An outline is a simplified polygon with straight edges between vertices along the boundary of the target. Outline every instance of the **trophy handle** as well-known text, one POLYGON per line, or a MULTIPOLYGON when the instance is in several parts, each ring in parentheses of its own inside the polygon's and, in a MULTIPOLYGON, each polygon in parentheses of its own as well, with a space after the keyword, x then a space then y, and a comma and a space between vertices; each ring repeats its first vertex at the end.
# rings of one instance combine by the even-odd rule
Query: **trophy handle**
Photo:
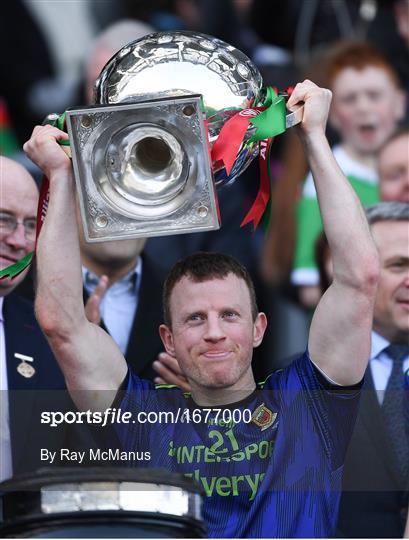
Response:
POLYGON ((286 115, 286 129, 290 128, 298 124, 303 120, 304 107, 303 105, 298 108, 289 114, 286 115))
POLYGON ((47 115, 42 122, 42 125, 55 125, 55 124, 60 116, 60 113, 51 113, 47 115))

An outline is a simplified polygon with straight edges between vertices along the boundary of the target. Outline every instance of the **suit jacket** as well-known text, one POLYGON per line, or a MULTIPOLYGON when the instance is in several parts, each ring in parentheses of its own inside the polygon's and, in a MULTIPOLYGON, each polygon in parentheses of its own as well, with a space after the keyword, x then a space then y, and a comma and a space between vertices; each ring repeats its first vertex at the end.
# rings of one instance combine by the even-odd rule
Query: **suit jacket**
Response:
MULTIPOLYGON (((133 320, 126 352, 124 357, 137 374, 142 378, 152 380, 157 375, 152 366, 153 362, 164 348, 159 335, 159 325, 163 322, 162 309, 162 289, 165 272, 156 265, 147 257, 143 255, 142 275, 140 284, 138 305, 136 311, 130 314, 133 320)), ((88 300, 88 295, 84 288, 84 300, 88 300)), ((102 320, 101 326, 108 332, 102 320)))
POLYGON ((338 527, 341 536, 352 537, 380 538, 387 537, 402 537, 404 528, 403 518, 404 512, 407 507, 407 495, 403 491, 406 487, 404 481, 400 478, 396 467, 394 455, 385 430, 380 407, 375 390, 370 368, 368 367, 365 375, 365 379, 358 416, 355 428, 347 454, 344 471, 343 493, 341 498, 338 527))
POLYGON ((13 470, 13 474, 32 470, 42 465, 40 458, 40 449, 58 447, 62 445, 64 430, 60 428, 52 428, 40 422, 41 411, 65 410, 72 405, 65 390, 65 384, 63 376, 44 336, 41 331, 35 318, 32 304, 14 293, 5 296, 3 307, 8 385, 10 432, 13 470), (34 376, 26 378, 16 370, 21 360, 15 357, 16 352, 33 358, 33 362, 28 362, 35 370, 34 376))
MULTIPOLYGON (((108 426, 104 428, 85 424, 61 424, 55 427, 41 423, 41 413, 51 411, 65 412, 77 410, 66 389, 64 378, 55 358, 35 318, 33 304, 13 292, 5 298, 3 307, 7 366, 10 433, 13 475, 29 472, 41 467, 50 466, 49 462, 41 460, 41 448, 56 452, 56 458, 52 465, 57 466, 73 464, 61 460, 60 449, 65 448, 76 451, 85 451, 87 457, 89 448, 116 448, 118 443, 115 433, 108 426), (28 362, 35 370, 34 376, 26 378, 17 371, 17 367, 22 361, 15 357, 16 352, 33 358, 33 362, 28 362)), ((93 466, 104 465, 103 462, 93 462, 93 466)), ((85 459, 82 466, 89 466, 89 460, 85 459)))

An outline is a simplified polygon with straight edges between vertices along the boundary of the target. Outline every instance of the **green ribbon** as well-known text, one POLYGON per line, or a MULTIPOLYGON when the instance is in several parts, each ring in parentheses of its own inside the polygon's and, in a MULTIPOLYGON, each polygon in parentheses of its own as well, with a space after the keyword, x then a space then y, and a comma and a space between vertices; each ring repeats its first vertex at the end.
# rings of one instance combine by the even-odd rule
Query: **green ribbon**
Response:
POLYGON ((34 255, 34 251, 28 253, 14 264, 7 267, 0 271, 0 279, 8 277, 12 279, 19 275, 25 268, 29 266, 32 260, 34 255))
MULTIPOLYGON (((65 126, 65 122, 66 112, 63 112, 58 118, 55 123, 57 128, 61 130, 66 132, 65 126)), ((69 139, 67 140, 59 140, 58 143, 62 146, 70 146, 70 142, 69 139)))
POLYGON ((285 101, 282 96, 278 96, 272 87, 267 87, 265 90, 266 93, 263 105, 266 109, 257 116, 251 119, 250 121, 257 129, 254 135, 249 140, 249 142, 253 142, 273 137, 286 131, 286 110, 285 101))

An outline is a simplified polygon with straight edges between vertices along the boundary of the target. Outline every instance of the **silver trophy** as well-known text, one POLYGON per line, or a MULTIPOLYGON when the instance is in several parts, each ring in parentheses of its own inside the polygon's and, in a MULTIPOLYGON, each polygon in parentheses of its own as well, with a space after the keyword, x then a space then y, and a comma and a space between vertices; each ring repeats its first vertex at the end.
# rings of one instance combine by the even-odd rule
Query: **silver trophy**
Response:
MULTIPOLYGON (((231 184, 247 167, 258 152, 258 143, 250 141, 255 129, 249 126, 230 173, 221 166, 211 163, 210 150, 226 121, 241 110, 247 108, 260 98, 262 79, 258 69, 241 51, 216 38, 192 32, 153 33, 124 47, 107 63, 96 82, 94 107, 70 109, 66 116, 86 241, 96 241, 212 230, 220 227, 216 188, 231 184)), ((289 114, 286 125, 296 123, 296 119, 289 114)))

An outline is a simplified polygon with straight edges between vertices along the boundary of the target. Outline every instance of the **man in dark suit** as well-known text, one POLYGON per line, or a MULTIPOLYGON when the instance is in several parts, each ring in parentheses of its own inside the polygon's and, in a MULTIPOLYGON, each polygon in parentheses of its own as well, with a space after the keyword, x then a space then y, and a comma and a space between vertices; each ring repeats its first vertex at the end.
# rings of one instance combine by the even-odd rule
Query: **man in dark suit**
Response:
MULTIPOLYGON (((1 480, 17 473, 32 470, 41 465, 40 449, 43 444, 56 445, 60 444, 60 430, 54 430, 50 441, 50 430, 40 423, 40 412, 51 408, 51 394, 55 395, 54 390, 61 399, 61 392, 65 387, 64 379, 51 351, 35 319, 33 305, 12 291, 25 278, 26 270, 12 280, 7 278, 0 280, 0 310, 1 426, 0 436, 1 452, 1 480)), ((0 189, 1 195, 0 218, 0 268, 7 267, 34 249, 38 192, 35 182, 30 175, 22 166, 7 158, 0 156, 0 189)))
POLYGON ((368 217, 381 260, 381 273, 375 305, 370 363, 366 372, 364 388, 358 418, 347 456, 344 472, 343 495, 341 501, 338 527, 342 536, 375 538, 388 537, 402 537, 408 508, 409 464, 409 450, 404 428, 403 407, 403 395, 404 373, 409 367, 409 251, 408 244, 409 204, 397 202, 379 204, 368 210, 368 217))
POLYGON ((64 435, 61 427, 51 429, 40 422, 42 411, 55 410, 58 402, 58 410, 70 408, 71 403, 65 391, 64 379, 45 338, 39 328, 34 316, 33 306, 29 302, 15 294, 11 293, 5 297, 3 307, 4 327, 8 390, 8 409, 12 474, 31 471, 43 465, 40 458, 41 448, 60 449, 64 435))

